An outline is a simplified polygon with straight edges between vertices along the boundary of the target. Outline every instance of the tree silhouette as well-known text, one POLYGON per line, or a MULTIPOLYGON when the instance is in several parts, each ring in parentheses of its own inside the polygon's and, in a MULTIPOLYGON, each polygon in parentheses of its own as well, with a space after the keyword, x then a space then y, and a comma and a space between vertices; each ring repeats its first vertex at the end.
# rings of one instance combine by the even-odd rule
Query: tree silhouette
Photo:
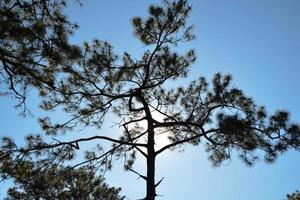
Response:
POLYGON ((291 194, 288 194, 287 196, 287 200, 299 200, 300 198, 300 193, 297 189, 297 191, 291 194))
POLYGON ((67 199, 72 200, 84 199, 111 200, 123 200, 125 197, 120 196, 119 193, 121 189, 119 188, 110 187, 104 183, 104 179, 95 175, 95 169, 91 168, 86 168, 74 169, 71 167, 66 167, 53 164, 46 166, 41 163, 24 161, 17 166, 17 168, 6 169, 6 173, 10 174, 14 181, 14 186, 8 189, 6 200, 30 200, 41 199, 50 200, 52 199, 63 200, 67 199))
POLYGON ((54 73, 57 65, 65 60, 71 60, 75 58, 79 55, 79 50, 76 46, 68 44, 68 38, 78 25, 70 23, 62 13, 62 11, 66 4, 65 0, 6 0, 0 2, 0 75, 0 84, 8 88, 1 87, 0 95, 11 94, 15 96, 19 100, 18 105, 25 105, 26 93, 28 86, 41 87, 53 87, 55 78, 54 73))
POLYGON ((56 72, 54 86, 41 88, 41 94, 43 101, 41 107, 45 110, 53 110, 61 107, 71 118, 64 122, 54 122, 48 117, 40 119, 41 126, 47 134, 53 137, 69 132, 77 128, 94 127, 101 128, 107 114, 112 113, 120 118, 118 125, 123 131, 119 138, 114 138, 107 134, 102 133, 89 137, 83 137, 68 141, 62 141, 54 140, 50 143, 44 142, 40 136, 30 136, 27 145, 19 148, 10 138, 4 138, 1 152, 3 161, 9 165, 17 165, 33 153, 41 159, 53 159, 65 160, 72 159, 75 153, 84 142, 98 143, 97 150, 86 151, 86 160, 75 165, 74 167, 94 163, 110 169, 113 158, 124 159, 124 169, 135 173, 146 181, 146 200, 154 200, 157 195, 156 189, 163 179, 155 180, 155 163, 158 156, 167 150, 173 150, 184 144, 199 145, 205 145, 208 154, 213 165, 218 166, 224 161, 231 158, 234 151, 248 165, 252 165, 258 158, 258 154, 265 153, 264 158, 266 162, 273 162, 281 153, 291 149, 299 150, 300 142, 300 125, 289 122, 289 114, 285 111, 278 111, 272 115, 267 115, 264 107, 256 105, 253 99, 247 96, 239 89, 232 86, 231 75, 215 74, 211 87, 203 76, 186 86, 175 88, 166 87, 166 84, 188 76, 189 68, 196 60, 195 51, 191 49, 183 55, 175 52, 176 45, 193 40, 192 27, 185 22, 192 8, 186 0, 180 0, 172 2, 164 0, 162 6, 153 5, 149 7, 149 16, 145 19, 137 17, 132 20, 135 35, 147 49, 140 58, 133 58, 127 51, 121 56, 117 56, 113 53, 112 46, 107 42, 96 40, 91 43, 85 43, 81 50, 81 56, 64 64, 59 64, 60 70, 56 72), (147 171, 145 176, 134 169, 133 165, 138 153, 145 157, 147 165, 147 171), (160 148, 156 148, 157 137, 162 135, 168 136, 169 143, 160 148), (111 148, 105 152, 98 141, 108 141, 113 142, 111 148))

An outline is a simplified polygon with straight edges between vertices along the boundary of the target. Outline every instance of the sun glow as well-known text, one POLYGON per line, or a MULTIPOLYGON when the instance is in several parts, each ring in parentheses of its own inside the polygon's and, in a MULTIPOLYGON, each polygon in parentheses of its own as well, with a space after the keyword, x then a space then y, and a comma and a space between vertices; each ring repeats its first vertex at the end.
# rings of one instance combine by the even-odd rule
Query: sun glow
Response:
MULTIPOLYGON (((170 143, 170 142, 168 138, 168 132, 166 132, 162 129, 156 129, 155 132, 155 148, 156 150, 161 148, 170 143)), ((164 116, 158 112, 156 111, 152 111, 151 114, 153 119, 159 122, 162 122, 164 118, 164 116)), ((146 120, 144 120, 138 123, 138 125, 144 129, 145 130, 146 130, 148 125, 146 120)), ((146 136, 144 136, 142 140, 147 141, 146 136)))
MULTIPOLYGON (((163 129, 159 129, 161 130, 156 130, 155 137, 155 148, 158 149, 159 149, 166 145, 170 143, 169 139, 168 138, 169 132, 167 132, 163 129)), ((152 112, 152 115, 153 119, 154 119, 159 122, 162 122, 164 118, 164 116, 156 111, 152 112)))

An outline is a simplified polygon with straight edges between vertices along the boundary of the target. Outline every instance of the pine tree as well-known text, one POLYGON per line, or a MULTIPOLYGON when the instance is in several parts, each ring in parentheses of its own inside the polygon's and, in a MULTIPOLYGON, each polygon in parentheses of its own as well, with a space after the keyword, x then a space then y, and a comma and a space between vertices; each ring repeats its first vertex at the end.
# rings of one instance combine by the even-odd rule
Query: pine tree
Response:
POLYGON ((10 175, 13 179, 14 185, 8 189, 7 193, 8 197, 4 200, 38 200, 42 199, 49 200, 53 199, 60 200, 76 200, 80 199, 99 200, 123 200, 126 198, 119 195, 120 188, 109 187, 104 181, 102 177, 96 175, 95 169, 91 167, 75 169, 71 167, 62 166, 55 164, 46 165, 41 162, 24 161, 24 162, 18 164, 17 168, 6 168, 6 173, 10 175))
POLYGON ((55 76, 54 73, 57 69, 57 65, 67 60, 71 60, 79 56, 79 48, 68 43, 68 38, 78 26, 74 23, 69 22, 63 12, 66 2, 65 0, 5 0, 0 2, 0 80, 1 88, 0 95, 12 95, 19 100, 17 106, 25 106, 28 87, 54 87, 55 76))
POLYGON ((265 153, 264 158, 266 162, 272 162, 282 153, 290 149, 299 150, 300 142, 300 125, 289 122, 289 115, 287 111, 278 111, 272 115, 267 115, 264 107, 256 105, 253 99, 245 95, 242 90, 232 86, 232 79, 230 75, 215 74, 210 87, 205 77, 200 77, 184 87, 174 88, 166 87, 166 84, 188 76, 189 68, 197 60, 193 48, 182 55, 176 53, 175 48, 182 42, 187 42, 193 40, 192 27, 187 24, 187 17, 191 11, 191 7, 186 0, 180 0, 172 2, 164 0, 162 5, 153 5, 149 7, 149 16, 144 19, 137 17, 132 20, 135 35, 147 49, 140 58, 135 58, 126 52, 120 56, 115 55, 111 45, 107 42, 96 40, 91 43, 85 43, 81 50, 80 56, 64 64, 58 64, 60 70, 56 72, 54 87, 45 87, 41 89, 40 94, 43 99, 42 108, 50 111, 61 107, 71 118, 65 122, 55 122, 48 117, 39 120, 47 135, 54 137, 64 133, 68 133, 78 127, 101 127, 108 114, 114 114, 120 118, 119 127, 123 130, 123 134, 116 138, 100 133, 91 137, 83 137, 69 141, 61 141, 55 140, 50 143, 44 142, 40 136, 31 136, 26 146, 19 148, 10 139, 4 138, 1 159, 7 163, 16 165, 32 153, 39 154, 43 153, 49 159, 72 159, 76 151, 80 149, 81 143, 98 141, 98 151, 90 151, 86 153, 86 161, 77 164, 77 166, 93 163, 110 169, 114 158, 124 158, 124 169, 135 173, 146 181, 146 200, 154 200, 157 194, 156 189, 163 179, 157 181, 155 175, 155 162, 159 155, 170 149, 175 149, 184 144, 199 145, 204 145, 213 165, 218 166, 224 161, 230 159, 234 151, 248 165, 252 165, 258 158, 258 151, 265 153), (145 157, 147 169, 146 174, 141 174, 132 167, 138 153, 145 157), (157 150, 155 147, 159 135, 165 135, 170 142, 157 150), (105 151, 101 146, 101 141, 112 141, 111 149, 105 151), (143 127, 140 123, 147 123, 143 127))

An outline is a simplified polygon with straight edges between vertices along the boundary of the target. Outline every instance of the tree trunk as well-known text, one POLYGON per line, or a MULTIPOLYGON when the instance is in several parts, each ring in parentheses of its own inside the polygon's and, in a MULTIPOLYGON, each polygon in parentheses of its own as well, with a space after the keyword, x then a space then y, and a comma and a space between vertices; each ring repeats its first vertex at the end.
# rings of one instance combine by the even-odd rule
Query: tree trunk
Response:
POLYGON ((156 193, 155 190, 155 154, 154 145, 151 146, 153 147, 148 147, 148 151, 147 166, 147 189, 146 200, 155 200, 156 193))
POLYGON ((145 200, 155 200, 156 195, 155 176, 155 160, 156 154, 154 146, 155 145, 155 141, 154 137, 155 135, 152 116, 151 112, 145 99, 141 94, 138 94, 138 100, 143 104, 143 108, 145 112, 148 126, 147 128, 148 132, 147 141, 147 172, 146 183, 147 181, 146 190, 146 195, 145 200))
POLYGON ((148 153, 147 162, 147 189, 146 187, 147 192, 146 196, 146 200, 155 200, 156 193, 155 188, 155 157, 156 157, 154 145, 155 144, 154 137, 154 132, 153 125, 152 123, 148 121, 148 142, 147 149, 148 153))

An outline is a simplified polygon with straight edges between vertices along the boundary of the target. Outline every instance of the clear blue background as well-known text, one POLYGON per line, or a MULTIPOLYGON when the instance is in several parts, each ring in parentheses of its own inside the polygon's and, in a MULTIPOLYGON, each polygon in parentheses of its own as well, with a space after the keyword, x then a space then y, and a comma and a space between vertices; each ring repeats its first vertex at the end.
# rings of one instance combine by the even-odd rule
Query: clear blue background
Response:
MULTIPOLYGON (((253 97, 258 104, 265 105, 270 113, 280 107, 291 111, 292 120, 300 122, 300 89, 299 85, 300 75, 300 0, 194 0, 189 2, 194 6, 189 21, 194 27, 197 40, 188 44, 184 44, 182 48, 196 48, 198 60, 191 70, 188 82, 200 76, 206 76, 209 80, 215 72, 229 73, 234 76, 234 85, 244 90, 246 94, 253 97)), ((157 178, 166 177, 157 190, 162 196, 157 198, 163 200, 197 200, 201 199, 212 200, 283 200, 287 193, 291 193, 300 188, 300 153, 293 151, 284 154, 272 165, 265 164, 262 160, 250 168, 241 163, 239 159, 235 157, 229 162, 218 168, 212 168, 202 147, 187 147, 184 152, 168 152, 158 158, 157 169, 157 178)), ((114 47, 116 53, 127 51, 138 58, 146 48, 134 38, 130 24, 130 19, 135 16, 145 16, 149 4, 161 1, 124 0, 96 1, 88 0, 83 2, 83 7, 71 3, 66 12, 71 20, 79 23, 80 28, 71 39, 73 42, 80 43, 96 38, 109 41, 114 47)), ((29 106, 35 116, 24 118, 17 115, 19 111, 12 108, 15 102, 8 98, 0 98, 0 114, 1 124, 0 135, 11 135, 20 143, 26 133, 41 133, 35 117, 42 115, 37 106, 39 99, 33 95, 29 100, 29 106)), ((143 180, 139 179, 133 174, 122 171, 121 162, 117 161, 111 172, 106 173, 107 182, 114 186, 122 187, 122 193, 132 200, 144 197, 145 187, 143 180)), ((144 160, 140 159, 136 164, 136 168, 143 172, 145 168, 144 160)), ((9 182, 0 186, 0 191, 2 196, 9 182)), ((99 133, 110 131, 108 123, 99 133)), ((63 117, 61 113, 52 113, 58 118, 63 117)), ((184 85, 187 81, 179 81, 177 85, 184 85)), ((113 129, 116 135, 118 134, 118 129, 113 129)))

